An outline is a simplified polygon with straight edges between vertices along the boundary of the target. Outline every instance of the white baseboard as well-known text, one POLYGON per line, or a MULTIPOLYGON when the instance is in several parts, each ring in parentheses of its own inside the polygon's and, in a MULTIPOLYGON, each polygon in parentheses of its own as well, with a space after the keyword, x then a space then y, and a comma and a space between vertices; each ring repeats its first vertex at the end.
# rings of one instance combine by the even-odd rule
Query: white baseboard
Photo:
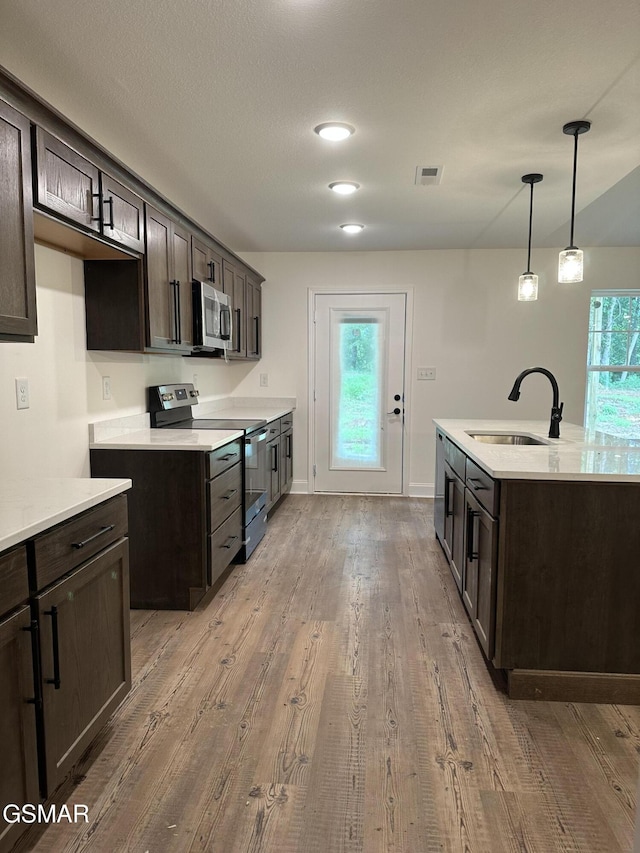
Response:
MULTIPOLYGON (((420 484, 414 483, 409 485, 408 497, 429 498, 433 499, 434 495, 434 484, 420 484)), ((290 494, 310 494, 312 493, 307 480, 293 480, 290 494)))
POLYGON ((434 498, 435 491, 435 487, 433 483, 422 484, 418 483, 409 483, 408 493, 410 497, 429 498, 434 498))

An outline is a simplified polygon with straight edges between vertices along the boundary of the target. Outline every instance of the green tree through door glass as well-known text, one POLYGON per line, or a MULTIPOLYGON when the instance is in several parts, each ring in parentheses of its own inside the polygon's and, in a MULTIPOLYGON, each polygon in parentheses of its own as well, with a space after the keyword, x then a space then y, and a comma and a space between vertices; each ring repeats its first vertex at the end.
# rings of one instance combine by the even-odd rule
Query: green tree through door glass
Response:
POLYGON ((340 373, 337 426, 336 456, 332 463, 339 466, 381 467, 380 402, 380 325, 378 320, 354 319, 343 319, 340 323, 339 351, 340 355, 340 373))

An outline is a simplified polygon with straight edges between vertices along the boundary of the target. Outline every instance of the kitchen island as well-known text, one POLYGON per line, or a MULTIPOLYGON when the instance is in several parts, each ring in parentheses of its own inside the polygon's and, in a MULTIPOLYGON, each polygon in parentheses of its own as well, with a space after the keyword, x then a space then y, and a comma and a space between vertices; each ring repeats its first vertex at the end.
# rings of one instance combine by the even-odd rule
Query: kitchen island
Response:
POLYGON ((436 531, 480 644, 490 664, 506 673, 510 697, 640 704, 640 476, 640 441, 591 433, 576 425, 563 423, 559 439, 548 439, 548 421, 436 420, 436 497, 434 514, 436 531), (506 444, 513 439, 532 443, 506 444))

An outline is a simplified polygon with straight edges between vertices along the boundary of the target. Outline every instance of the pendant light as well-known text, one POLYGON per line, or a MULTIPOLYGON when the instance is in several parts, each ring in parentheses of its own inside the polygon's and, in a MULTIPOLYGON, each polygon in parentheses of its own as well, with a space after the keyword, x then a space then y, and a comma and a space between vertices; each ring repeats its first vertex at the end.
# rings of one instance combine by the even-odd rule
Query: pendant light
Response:
POLYGON ((559 254, 558 283, 577 283, 583 281, 583 252, 574 245, 575 194, 576 190, 577 157, 578 147, 578 136, 589 131, 592 123, 584 119, 567 123, 563 127, 563 133, 574 136, 574 154, 573 173, 571 219, 570 245, 559 254))
POLYGON ((538 299, 538 275, 531 272, 530 267, 532 231, 533 199, 533 192, 534 184, 543 181, 543 175, 538 173, 531 173, 526 175, 522 176, 522 182, 530 184, 531 189, 530 196, 529 227, 528 238, 527 270, 519 277, 518 290, 518 301, 533 301, 538 299))

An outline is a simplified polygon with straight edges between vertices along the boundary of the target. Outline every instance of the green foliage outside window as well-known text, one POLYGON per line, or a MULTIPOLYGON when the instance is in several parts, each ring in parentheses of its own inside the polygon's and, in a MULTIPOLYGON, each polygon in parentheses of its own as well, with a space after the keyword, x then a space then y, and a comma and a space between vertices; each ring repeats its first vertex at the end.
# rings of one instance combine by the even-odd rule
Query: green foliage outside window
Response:
POLYGON ((585 423, 586 427, 621 437, 640 439, 640 291, 627 292, 603 292, 593 294, 591 299, 589 325, 588 372, 585 423))

